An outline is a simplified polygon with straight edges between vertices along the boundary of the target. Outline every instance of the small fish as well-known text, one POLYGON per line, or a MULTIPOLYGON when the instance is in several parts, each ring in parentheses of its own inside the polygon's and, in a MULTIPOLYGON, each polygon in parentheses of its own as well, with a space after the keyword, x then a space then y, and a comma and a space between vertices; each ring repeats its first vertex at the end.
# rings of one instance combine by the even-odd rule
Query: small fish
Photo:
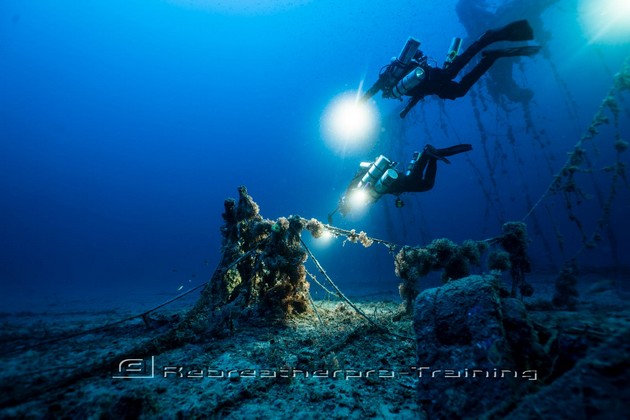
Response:
POLYGON ((177 292, 181 291, 184 287, 184 285, 181 285, 177 290, 177 292))

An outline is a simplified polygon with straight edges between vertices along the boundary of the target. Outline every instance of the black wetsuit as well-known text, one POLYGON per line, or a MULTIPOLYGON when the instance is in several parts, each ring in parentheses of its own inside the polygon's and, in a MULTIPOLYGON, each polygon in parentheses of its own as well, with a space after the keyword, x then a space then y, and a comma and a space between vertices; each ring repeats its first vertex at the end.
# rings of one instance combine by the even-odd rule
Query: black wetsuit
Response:
MULTIPOLYGON (((523 20, 511 23, 500 29, 487 31, 449 64, 445 68, 433 67, 427 64, 427 60, 421 53, 407 64, 403 73, 407 73, 417 67, 421 67, 424 71, 424 77, 418 86, 404 94, 412 98, 400 114, 403 119, 412 107, 427 95, 435 95, 443 99, 454 99, 464 96, 470 89, 498 58, 510 56, 532 55, 538 51, 540 47, 534 46, 485 51, 482 58, 477 65, 458 82, 453 80, 463 68, 477 54, 484 48, 497 41, 518 41, 529 40, 533 38, 533 32, 527 21, 523 20)), ((368 99, 375 95, 380 89, 385 97, 395 97, 391 95, 392 83, 398 83, 398 79, 393 81, 388 66, 381 74, 378 81, 366 92, 363 98, 368 99)))
POLYGON ((445 157, 472 150, 471 144, 462 144, 442 149, 435 149, 428 145, 420 155, 408 174, 400 174, 388 189, 387 193, 397 195, 407 192, 424 192, 432 189, 435 183, 435 179, 437 171, 437 161, 440 160, 450 163, 445 157))
MULTIPOLYGON (((505 56, 505 54, 484 54, 482 58, 477 65, 457 82, 453 80, 467 63, 484 48, 497 40, 495 36, 489 31, 472 44, 461 54, 457 56, 449 66, 445 68, 433 67, 426 65, 422 66, 425 73, 425 77, 421 83, 415 88, 409 92, 410 101, 401 114, 403 116, 424 97, 430 95, 435 95, 442 99, 448 99, 453 100, 466 95, 470 89, 479 79, 493 64, 500 57, 505 56)), ((525 52, 534 51, 534 48, 520 49, 525 52)))
MULTIPOLYGON (((436 149, 431 146, 426 146, 407 174, 397 171, 398 177, 388 188, 385 194, 399 195, 406 192, 424 192, 432 189, 434 185, 437 171, 437 161, 440 160, 450 163, 445 157, 472 150, 471 144, 461 144, 450 147, 441 149, 436 149)), ((351 210, 350 205, 346 199, 357 186, 369 168, 361 168, 354 176, 346 189, 345 193, 339 203, 338 208, 343 215, 351 210)))
POLYGON ((435 179, 437 171, 437 159, 428 155, 427 153, 422 153, 408 175, 402 173, 398 173, 398 177, 388 189, 388 193, 391 194, 398 195, 405 192, 424 192, 432 189, 435 183, 435 179))

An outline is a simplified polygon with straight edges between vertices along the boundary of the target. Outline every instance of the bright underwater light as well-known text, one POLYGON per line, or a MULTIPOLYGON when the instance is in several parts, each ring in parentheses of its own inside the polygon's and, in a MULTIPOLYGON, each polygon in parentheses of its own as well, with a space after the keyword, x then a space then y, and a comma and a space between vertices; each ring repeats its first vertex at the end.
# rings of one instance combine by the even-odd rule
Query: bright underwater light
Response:
POLYGON ((578 8, 581 22, 588 38, 591 43, 630 43, 630 1, 626 0, 580 0, 578 8))
POLYGON ((334 98, 325 110, 321 122, 322 135, 330 147, 344 153, 366 149, 375 138, 380 124, 378 112, 373 104, 368 101, 361 101, 357 92, 347 92, 334 98))
POLYGON ((325 244, 331 242, 335 237, 330 231, 326 230, 324 230, 320 237, 316 239, 318 241, 325 244))
POLYGON ((336 236, 325 228, 321 235, 321 236, 312 239, 312 245, 318 248, 323 249, 330 247, 335 241, 336 236))
POLYGON ((352 207, 359 209, 363 207, 368 203, 369 199, 369 195, 365 189, 356 189, 350 193, 349 201, 352 207))

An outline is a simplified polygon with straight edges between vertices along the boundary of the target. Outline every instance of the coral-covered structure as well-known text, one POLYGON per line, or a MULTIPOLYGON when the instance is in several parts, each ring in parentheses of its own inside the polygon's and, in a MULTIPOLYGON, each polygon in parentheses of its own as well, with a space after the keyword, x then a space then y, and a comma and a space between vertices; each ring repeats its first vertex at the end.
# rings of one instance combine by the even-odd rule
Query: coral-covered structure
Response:
POLYGON ((556 307, 562 309, 574 310, 578 302, 579 293, 577 288, 578 270, 577 261, 571 260, 565 264, 557 278, 555 284, 555 289, 552 301, 552 304, 556 307))
POLYGON ((435 240, 425 247, 416 247, 404 246, 395 257, 395 274, 403 280, 399 288, 405 312, 410 313, 414 301, 419 292, 419 279, 427 275, 432 271, 442 270, 442 281, 447 282, 470 276, 472 266, 480 267, 482 254, 492 245, 496 246, 489 255, 487 265, 493 271, 505 271, 509 270, 512 278, 512 287, 511 296, 531 296, 534 292, 533 287, 525 280, 525 274, 531 272, 531 266, 527 251, 527 232, 526 225, 521 222, 508 222, 503 225, 503 235, 483 241, 466 240, 460 246, 449 239, 444 238, 435 240))
POLYGON ((471 265, 479 266, 481 258, 481 253, 487 249, 488 245, 482 241, 478 242, 470 240, 464 241, 461 246, 445 238, 435 240, 425 247, 416 247, 404 246, 395 257, 395 274, 403 280, 399 287, 399 291, 405 308, 405 312, 410 312, 414 300, 418 294, 418 280, 433 271, 443 270, 442 278, 445 282, 469 276, 471 265))
POLYGON ((491 242, 499 244, 509 255, 510 271, 512 282, 511 296, 516 297, 520 292, 520 296, 530 297, 534 292, 533 287, 525 279, 526 273, 531 273, 531 263, 527 253, 527 242, 528 240, 526 223, 521 222, 507 222, 502 227, 503 235, 492 239, 491 242))
POLYGON ((301 232, 306 228, 314 234, 322 230, 321 223, 296 216, 282 217, 275 221, 262 218, 258 206, 249 195, 245 187, 238 187, 239 201, 230 198, 224 201, 223 225, 221 229, 222 238, 222 255, 219 264, 195 305, 175 328, 153 344, 159 349, 174 347, 182 343, 199 341, 205 337, 231 335, 240 323, 281 323, 292 315, 310 311, 309 300, 309 284, 306 280, 306 272, 304 264, 308 256, 301 242, 301 232))

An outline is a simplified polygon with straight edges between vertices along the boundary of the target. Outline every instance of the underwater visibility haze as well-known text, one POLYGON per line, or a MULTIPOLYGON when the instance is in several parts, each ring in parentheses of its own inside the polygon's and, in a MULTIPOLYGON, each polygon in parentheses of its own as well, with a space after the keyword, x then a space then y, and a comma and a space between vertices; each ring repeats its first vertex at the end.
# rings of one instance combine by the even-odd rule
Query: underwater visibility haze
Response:
MULTIPOLYGON (((630 8, 625 2, 586 0, 487 1, 479 0, 416 1, 244 0, 83 1, 27 2, 4 0, 0 8, 0 310, 10 326, 16 313, 42 314, 120 310, 119 315, 141 312, 211 279, 217 267, 228 267, 230 245, 247 254, 243 244, 249 233, 233 243, 226 231, 230 225, 226 198, 254 199, 270 226, 256 226, 270 236, 289 229, 290 215, 332 224, 331 235, 304 234, 303 243, 347 297, 405 304, 410 326, 413 301, 423 289, 440 286, 451 277, 433 273, 411 288, 406 268, 417 256, 397 254, 403 246, 427 250, 442 237, 458 243, 502 237, 506 222, 525 222, 529 281, 535 290, 518 296, 519 300, 551 299, 557 279, 573 267, 590 280, 578 279, 579 288, 591 287, 590 281, 608 281, 607 292, 627 297, 630 247, 630 190, 626 173, 630 132, 630 8), (533 27, 533 39, 517 44, 542 47, 533 55, 500 58, 463 97, 451 100, 428 94, 403 119, 398 115, 408 102, 376 95, 364 102, 359 99, 379 78, 379 73, 413 36, 431 67, 442 67, 453 37, 462 38, 461 52, 485 32, 525 18, 533 27), (381 154, 398 163, 402 173, 415 152, 429 144, 438 149, 470 143, 472 150, 437 161, 436 183, 430 191, 387 196, 343 216, 334 210, 362 162, 372 162, 381 154), (349 231, 371 238, 385 241, 364 248, 349 231)), ((354 366, 339 353, 325 353, 326 366, 354 366)), ((316 302, 330 295, 307 276, 311 296, 316 302)), ((333 407, 327 412, 353 417, 371 410, 333 407)), ((313 302, 296 300, 282 308, 289 313, 313 302)), ((220 407, 213 411, 183 411, 191 415, 230 414, 220 407)), ((474 264, 473 275, 490 272, 487 261, 474 264)), ((8 326, 2 349, 11 348, 15 339, 8 326)), ((44 338, 66 333, 61 320, 44 338)), ((398 408, 401 417, 414 416, 415 407, 398 408)), ((515 273, 505 269, 503 277, 509 290, 515 273)), ((145 401, 143 416, 160 415, 160 408, 148 409, 145 401)), ((418 385, 403 387, 414 402, 418 385)), ((381 350, 391 362, 393 349, 384 343, 381 350)), ((478 54, 458 77, 469 71, 482 57, 478 54)), ((257 412, 242 408, 233 415, 245 417, 257 412)), ((415 338, 424 337, 416 314, 415 338)), ((18 396, 1 407, 18 407, 18 396)), ((274 360, 280 365, 294 366, 290 359, 274 360)), ((186 309, 192 307, 199 291, 190 297, 186 309)), ((330 319, 345 318, 332 308, 330 319)), ((560 373, 545 378, 550 387, 560 373)), ((562 308, 575 310, 576 298, 562 308)), ((501 41, 490 49, 513 46, 501 41)), ((19 408, 4 414, 20 416, 19 408)), ((323 306, 320 321, 329 316, 323 306)))

